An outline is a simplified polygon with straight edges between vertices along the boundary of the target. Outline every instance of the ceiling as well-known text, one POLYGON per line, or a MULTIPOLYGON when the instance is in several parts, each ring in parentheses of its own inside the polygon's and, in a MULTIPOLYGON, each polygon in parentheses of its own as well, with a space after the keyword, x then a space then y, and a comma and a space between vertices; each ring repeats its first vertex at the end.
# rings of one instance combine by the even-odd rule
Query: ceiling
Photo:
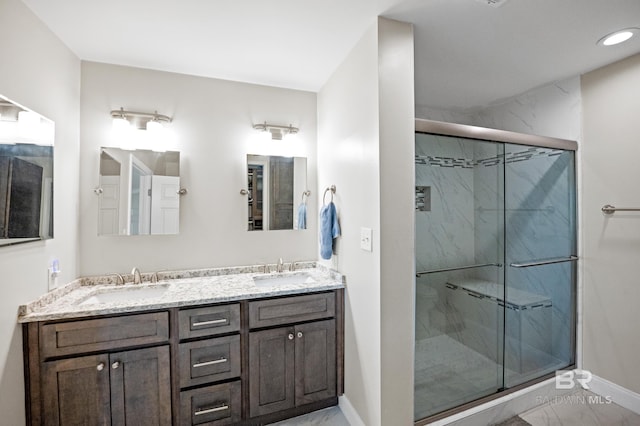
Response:
POLYGON ((311 91, 319 90, 369 26, 381 15, 414 24, 416 57, 416 104, 430 107, 460 109, 486 105, 542 85, 588 71, 640 52, 640 37, 611 48, 596 47, 596 41, 605 34, 626 27, 640 27, 640 0, 257 0, 110 0, 22 0, 81 59, 311 91))

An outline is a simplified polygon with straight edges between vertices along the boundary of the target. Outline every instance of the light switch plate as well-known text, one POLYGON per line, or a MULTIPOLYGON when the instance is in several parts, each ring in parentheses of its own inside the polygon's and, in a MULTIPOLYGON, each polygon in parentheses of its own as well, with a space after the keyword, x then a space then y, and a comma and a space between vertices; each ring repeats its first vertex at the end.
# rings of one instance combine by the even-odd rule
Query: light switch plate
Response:
POLYGON ((367 228, 361 227, 360 234, 360 248, 363 250, 372 252, 372 230, 371 228, 367 228))

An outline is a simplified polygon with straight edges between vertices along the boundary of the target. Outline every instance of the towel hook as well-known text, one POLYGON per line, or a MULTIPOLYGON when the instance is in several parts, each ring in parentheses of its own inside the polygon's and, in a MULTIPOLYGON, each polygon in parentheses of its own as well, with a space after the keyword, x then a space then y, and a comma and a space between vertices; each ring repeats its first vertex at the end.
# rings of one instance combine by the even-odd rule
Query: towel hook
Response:
POLYGON ((307 190, 302 192, 301 202, 304 203, 305 200, 305 196, 307 196, 307 197, 311 195, 311 191, 309 190, 307 190))
POLYGON ((331 193, 331 198, 330 202, 333 202, 333 195, 334 195, 336 191, 336 187, 335 185, 331 185, 331 186, 326 188, 323 195, 323 205, 326 204, 325 198, 326 196, 326 194, 329 190, 331 193))

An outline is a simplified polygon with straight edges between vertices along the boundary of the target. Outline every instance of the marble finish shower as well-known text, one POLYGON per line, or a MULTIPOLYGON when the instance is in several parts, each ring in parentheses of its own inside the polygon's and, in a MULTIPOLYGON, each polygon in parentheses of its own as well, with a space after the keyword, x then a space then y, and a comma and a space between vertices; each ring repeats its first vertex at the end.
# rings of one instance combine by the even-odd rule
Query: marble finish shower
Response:
POLYGON ((503 393, 516 386, 543 378, 575 363, 576 257, 575 142, 416 119, 415 159, 416 195, 416 271, 415 420, 434 419, 475 401, 503 393))

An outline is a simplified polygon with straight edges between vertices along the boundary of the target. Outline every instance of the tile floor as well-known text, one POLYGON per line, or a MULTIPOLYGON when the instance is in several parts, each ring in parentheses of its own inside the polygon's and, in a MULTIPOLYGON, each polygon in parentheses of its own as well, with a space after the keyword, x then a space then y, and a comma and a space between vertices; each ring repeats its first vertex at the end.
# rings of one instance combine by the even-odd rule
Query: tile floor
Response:
POLYGON ((294 418, 271 424, 271 426, 340 426, 351 426, 341 411, 339 407, 335 406, 324 409, 318 411, 294 418))
MULTIPOLYGON (((640 415, 624 408, 614 403, 608 403, 606 398, 587 391, 580 391, 573 394, 555 398, 551 398, 543 405, 521 414, 519 417, 533 426, 640 426, 640 415)), ((273 424, 281 426, 349 426, 348 422, 338 407, 331 407, 323 410, 273 424)))
POLYGON ((544 405, 520 414, 521 418, 534 426, 560 425, 565 426, 640 426, 640 415, 611 402, 607 398, 582 390, 573 394, 551 399, 544 405))

